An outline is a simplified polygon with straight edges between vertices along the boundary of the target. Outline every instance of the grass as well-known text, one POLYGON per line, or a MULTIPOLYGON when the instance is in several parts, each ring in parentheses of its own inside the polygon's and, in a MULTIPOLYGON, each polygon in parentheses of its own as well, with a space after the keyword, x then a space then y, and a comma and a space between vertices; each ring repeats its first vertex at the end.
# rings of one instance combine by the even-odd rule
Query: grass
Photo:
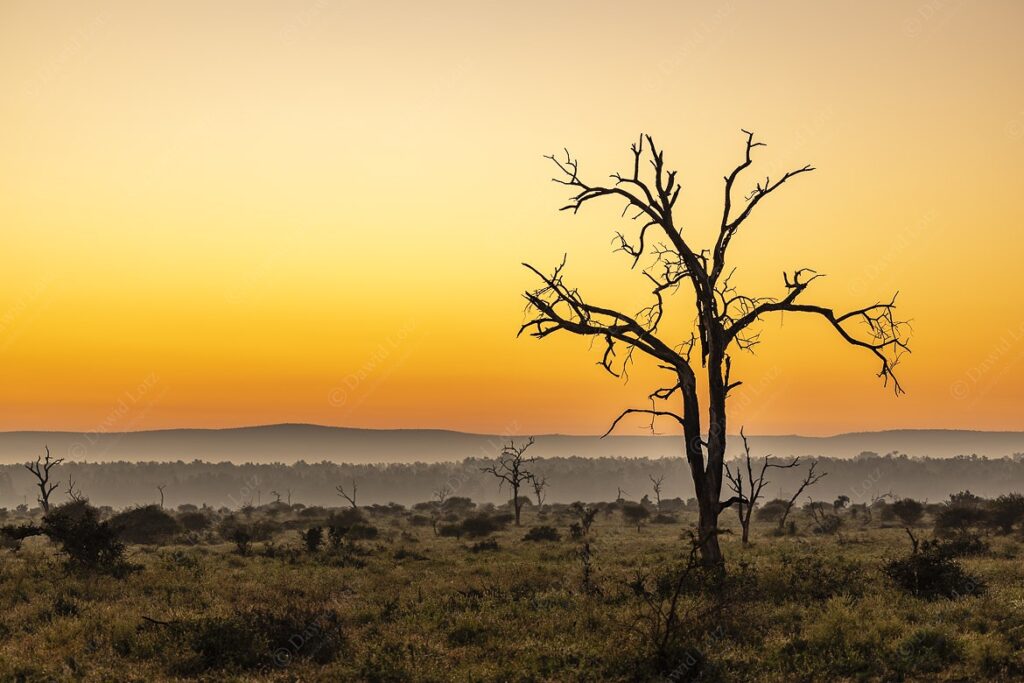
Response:
MULTIPOLYGON (((599 514, 591 532, 593 587, 583 587, 580 542, 569 539, 570 516, 527 514, 522 528, 509 527, 490 536, 498 546, 472 549, 479 539, 437 537, 429 526, 411 526, 406 515, 370 518, 380 530, 379 538, 310 555, 295 530, 277 533, 271 545, 256 541, 249 556, 238 555, 232 542, 130 547, 130 560, 144 568, 123 578, 68 571, 52 546, 41 538, 27 540, 19 551, 0 550, 0 680, 545 681, 673 681, 1017 680, 1024 675, 1024 589, 1015 539, 995 536, 989 556, 962 558, 963 566, 986 581, 988 592, 952 600, 920 600, 897 589, 882 572, 886 560, 910 552, 903 529, 874 527, 828 535, 771 536, 771 526, 754 526, 752 547, 742 548, 735 534, 722 536, 730 572, 722 586, 697 577, 681 597, 682 626, 669 651, 659 658, 652 645, 652 612, 634 589, 639 575, 655 587, 688 552, 684 531, 694 520, 682 514, 679 524, 649 524, 638 531, 619 516, 599 514), (530 526, 556 526, 561 541, 524 541, 530 526)), ((809 520, 799 516, 798 528, 809 529, 809 520)))

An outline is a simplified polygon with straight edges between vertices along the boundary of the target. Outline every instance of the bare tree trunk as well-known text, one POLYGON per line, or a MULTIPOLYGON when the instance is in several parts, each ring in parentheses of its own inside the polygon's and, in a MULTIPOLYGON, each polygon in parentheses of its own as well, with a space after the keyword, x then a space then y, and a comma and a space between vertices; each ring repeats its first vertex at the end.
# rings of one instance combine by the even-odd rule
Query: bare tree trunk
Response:
POLYGON ((517 484, 513 486, 513 502, 515 521, 516 527, 520 526, 521 504, 519 497, 519 487, 517 484))
POLYGON ((720 567, 724 565, 724 559, 721 552, 717 533, 720 508, 718 498, 711 498, 706 495, 698 498, 699 510, 699 519, 698 528, 701 558, 704 566, 709 567, 720 567))
MULTIPOLYGON (((709 447, 709 465, 705 467, 704 448, 705 442, 701 433, 699 401, 693 376, 683 373, 680 377, 680 384, 683 401, 683 424, 687 458, 694 483, 699 512, 698 529, 698 542, 702 563, 708 567, 722 567, 724 563, 717 534, 718 520, 721 509, 719 498, 721 486, 720 478, 716 481, 711 464, 712 453, 709 447)), ((709 437, 708 446, 712 443, 709 437)))

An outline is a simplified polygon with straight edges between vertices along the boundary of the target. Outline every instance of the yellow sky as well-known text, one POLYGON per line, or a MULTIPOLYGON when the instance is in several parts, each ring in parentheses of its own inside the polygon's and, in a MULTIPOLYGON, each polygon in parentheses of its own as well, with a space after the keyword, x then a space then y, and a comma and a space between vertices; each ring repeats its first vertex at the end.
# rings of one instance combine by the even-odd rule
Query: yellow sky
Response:
POLYGON ((609 247, 620 207, 610 204, 573 216, 555 211, 564 199, 541 155, 569 146, 593 179, 629 165, 628 145, 641 130, 654 134, 683 178, 683 218, 692 241, 708 243, 720 209, 722 176, 742 153, 741 127, 769 143, 756 157, 763 174, 810 162, 819 169, 769 198, 735 243, 738 278, 752 293, 777 293, 783 269, 811 266, 830 275, 806 294, 807 301, 851 307, 901 290, 902 310, 914 320, 914 353, 901 369, 908 395, 896 400, 874 376, 875 363, 812 321, 769 320, 757 357, 738 357, 734 373, 747 382, 734 397, 732 423, 755 433, 819 433, 901 427, 1024 428, 1024 301, 1021 292, 1024 101, 1021 3, 942 0, 847 3, 619 3, 465 2, 392 4, 316 0, 308 2, 5 2, 0 9, 0 429, 118 430, 296 421, 370 427, 435 427, 488 432, 597 432, 651 389, 658 375, 639 366, 627 385, 604 374, 582 339, 516 340, 524 287, 532 284, 520 261, 548 268, 569 252, 569 276, 594 300, 637 309, 646 286, 609 247))

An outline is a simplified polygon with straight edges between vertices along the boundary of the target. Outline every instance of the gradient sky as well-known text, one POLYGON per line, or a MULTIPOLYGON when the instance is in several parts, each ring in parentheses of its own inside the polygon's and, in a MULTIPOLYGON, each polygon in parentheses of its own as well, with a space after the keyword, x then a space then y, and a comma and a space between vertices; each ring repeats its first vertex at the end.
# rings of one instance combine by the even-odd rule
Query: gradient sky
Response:
MULTIPOLYGON (((902 313, 914 320, 913 354, 901 368, 907 397, 882 389, 872 357, 843 345, 816 321, 769 320, 757 356, 737 357, 734 375, 747 382, 733 397, 732 424, 754 433, 821 433, 903 427, 1024 429, 1024 301, 1021 285, 1024 161, 1024 5, 1017 1, 636 3, 526 2, 361 3, 323 0, 304 2, 6 2, 0 5, 0 269, 0 429, 119 430, 295 421, 370 427, 434 427, 486 432, 601 432, 618 412, 646 396, 658 375, 641 365, 627 384, 605 375, 583 339, 515 339, 529 278, 523 259, 548 269, 569 252, 568 276, 593 300, 637 309, 647 286, 609 246, 621 206, 610 204, 573 216, 555 211, 566 198, 541 155, 569 147, 592 179, 629 166, 628 146, 642 130, 653 134, 683 178, 682 212, 692 241, 709 240, 720 211, 722 177, 742 155, 742 127, 767 142, 748 181, 808 162, 819 168, 768 199, 737 239, 733 259, 748 292, 779 293, 782 271, 807 266, 829 274, 805 295, 807 301, 853 307, 900 290, 902 313)), ((622 432, 643 433, 642 420, 622 432)))

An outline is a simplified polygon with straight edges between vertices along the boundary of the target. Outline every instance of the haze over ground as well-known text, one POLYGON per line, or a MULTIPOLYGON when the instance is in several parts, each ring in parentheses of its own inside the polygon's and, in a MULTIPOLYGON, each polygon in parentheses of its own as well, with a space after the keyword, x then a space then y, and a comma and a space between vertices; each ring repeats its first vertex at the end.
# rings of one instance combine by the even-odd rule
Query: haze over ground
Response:
MULTIPOLYGON (((79 462, 190 460, 270 463, 315 462, 326 461, 338 463, 431 462, 461 461, 466 458, 493 458, 510 437, 522 442, 526 436, 472 434, 440 430, 366 430, 307 425, 272 425, 218 430, 186 429, 126 433, 0 432, 0 463, 20 463, 36 457, 47 444, 55 456, 79 462)), ((900 430, 894 431, 851 433, 825 437, 782 435, 748 435, 754 455, 797 456, 852 458, 865 451, 883 454, 894 452, 915 456, 946 457, 975 454, 995 458, 1024 453, 1024 432, 981 432, 957 430, 900 430)), ((532 453, 541 457, 681 457, 678 436, 613 436, 538 435, 532 453)), ((742 442, 734 438, 731 455, 739 456, 742 442)))

